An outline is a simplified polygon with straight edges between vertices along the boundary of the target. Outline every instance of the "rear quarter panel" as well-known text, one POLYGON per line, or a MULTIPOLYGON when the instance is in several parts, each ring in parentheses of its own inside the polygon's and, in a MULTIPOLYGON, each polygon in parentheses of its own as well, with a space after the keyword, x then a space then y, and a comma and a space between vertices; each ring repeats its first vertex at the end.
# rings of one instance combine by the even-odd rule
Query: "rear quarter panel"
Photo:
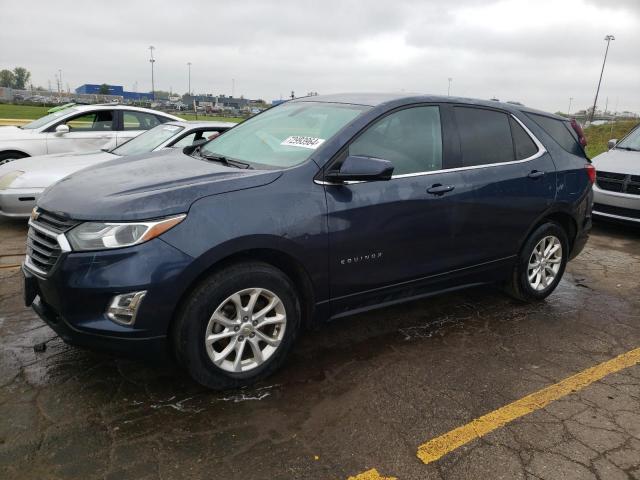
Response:
POLYGON ((572 154, 564 149, 541 127, 525 114, 521 113, 518 116, 537 137, 543 144, 551 156, 556 167, 556 201, 546 214, 547 215, 558 212, 567 213, 574 219, 578 235, 585 233, 591 228, 591 211, 593 200, 592 186, 585 167, 589 162, 587 158, 572 154))

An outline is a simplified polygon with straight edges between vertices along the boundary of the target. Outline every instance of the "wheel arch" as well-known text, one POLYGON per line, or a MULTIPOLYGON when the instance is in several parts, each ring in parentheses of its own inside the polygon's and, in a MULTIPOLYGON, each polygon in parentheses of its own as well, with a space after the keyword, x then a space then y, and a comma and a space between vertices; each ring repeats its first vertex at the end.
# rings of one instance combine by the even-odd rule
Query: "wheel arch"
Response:
POLYGON ((7 148, 9 149, 4 149, 0 151, 0 155, 6 154, 9 153, 13 153, 18 154, 22 156, 22 158, 26 157, 30 157, 31 155, 25 151, 14 148, 7 148))
POLYGON ((518 251, 520 251, 531 234, 541 225, 548 221, 552 221, 560 225, 566 232, 569 243, 569 251, 572 251, 578 230, 578 226, 576 220, 569 212, 562 210, 548 211, 535 221, 532 225, 531 228, 527 231, 525 236, 521 239, 518 251))
POLYGON ((313 284, 310 276, 301 262, 288 253, 272 248, 254 248, 235 252, 219 259, 197 274, 181 294, 172 313, 172 317, 168 330, 169 335, 174 335, 173 331, 177 316, 193 291, 205 278, 231 265, 246 262, 262 262, 279 269, 289 277, 301 300, 302 325, 307 328, 311 325, 314 315, 315 296, 313 284))
POLYGON ((573 216, 566 212, 559 211, 550 214, 543 219, 546 221, 553 221, 559 224, 566 232, 569 243, 570 251, 572 250, 576 237, 578 229, 577 224, 573 216))

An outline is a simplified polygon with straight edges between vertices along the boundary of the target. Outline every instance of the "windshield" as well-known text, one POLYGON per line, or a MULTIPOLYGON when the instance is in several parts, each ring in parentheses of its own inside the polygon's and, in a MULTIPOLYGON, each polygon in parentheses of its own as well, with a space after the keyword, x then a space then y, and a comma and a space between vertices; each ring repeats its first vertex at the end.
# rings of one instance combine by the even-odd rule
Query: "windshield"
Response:
POLYGON ((640 127, 635 128, 629 135, 617 144, 615 148, 627 149, 629 150, 640 151, 640 127))
POLYGON ((21 128, 26 129, 36 129, 44 126, 53 121, 60 119, 65 116, 71 113, 75 113, 79 111, 78 109, 70 108, 65 108, 67 109, 60 110, 40 118, 21 127, 21 128))
POLYGON ((123 144, 111 150, 111 153, 122 156, 132 155, 151 152, 160 145, 183 130, 185 127, 163 124, 155 127, 143 133, 123 144))
POLYGON ((349 122, 371 107, 355 105, 313 102, 290 102, 273 108, 235 127, 214 141, 202 146, 201 156, 229 157, 253 165, 257 168, 285 168, 297 165, 305 161, 322 143, 330 138, 349 122))

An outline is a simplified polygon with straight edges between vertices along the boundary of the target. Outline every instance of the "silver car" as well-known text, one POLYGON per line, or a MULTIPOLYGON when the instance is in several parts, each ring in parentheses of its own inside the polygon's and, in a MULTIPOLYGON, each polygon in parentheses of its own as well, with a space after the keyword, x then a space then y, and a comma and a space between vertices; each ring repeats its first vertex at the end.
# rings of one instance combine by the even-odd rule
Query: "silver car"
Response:
POLYGON ((173 121, 159 125, 115 148, 98 151, 36 156, 15 160, 0 166, 0 217, 28 218, 40 194, 46 187, 79 170, 120 157, 147 153, 167 148, 180 148, 210 140, 237 124, 229 122, 197 122, 173 121))
POLYGON ((598 217, 636 223, 640 226, 640 124, 620 141, 614 139, 609 141, 609 151, 601 154, 594 158, 593 162, 597 171, 595 184, 593 188, 594 196, 593 216, 598 217))
POLYGON ((20 127, 12 126, 0 126, 0 164, 7 163, 13 160, 26 157, 50 154, 73 152, 84 152, 103 148, 109 144, 118 145, 157 125, 170 121, 180 121, 180 118, 163 112, 137 107, 114 104, 104 105, 77 105, 57 111, 20 127))

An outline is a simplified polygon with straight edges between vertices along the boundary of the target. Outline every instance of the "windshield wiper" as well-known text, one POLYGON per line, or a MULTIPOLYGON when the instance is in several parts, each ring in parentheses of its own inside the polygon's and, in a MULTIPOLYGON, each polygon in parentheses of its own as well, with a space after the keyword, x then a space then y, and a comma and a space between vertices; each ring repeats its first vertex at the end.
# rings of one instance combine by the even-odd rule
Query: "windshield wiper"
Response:
POLYGON ((252 169, 249 163, 244 162, 237 160, 228 158, 224 156, 216 155, 207 155, 200 153, 201 157, 207 160, 219 162, 227 166, 243 169, 252 169))
POLYGON ((636 152, 640 151, 640 149, 638 149, 630 147, 619 146, 615 146, 616 149, 619 149, 628 151, 632 151, 636 152))

